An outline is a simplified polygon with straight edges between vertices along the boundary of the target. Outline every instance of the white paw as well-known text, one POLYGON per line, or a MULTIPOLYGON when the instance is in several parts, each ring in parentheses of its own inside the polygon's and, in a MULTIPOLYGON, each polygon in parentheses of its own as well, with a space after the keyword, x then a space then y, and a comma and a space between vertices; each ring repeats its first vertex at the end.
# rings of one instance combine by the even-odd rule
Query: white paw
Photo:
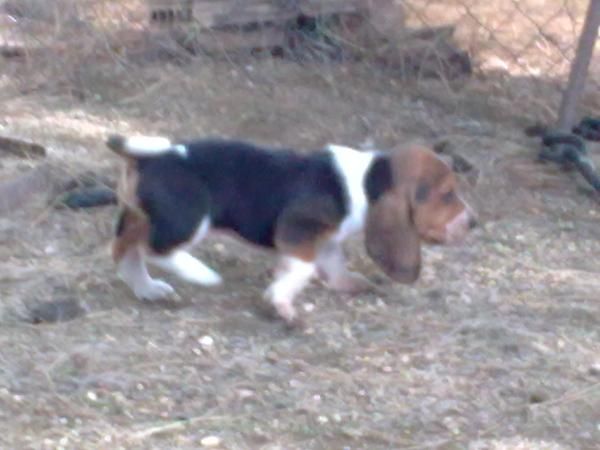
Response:
POLYGON ((186 280, 192 283, 201 285, 206 286, 216 286, 222 284, 223 280, 221 276, 216 272, 210 269, 206 268, 205 269, 190 273, 186 273, 186 280))
POLYGON ((156 280, 151 280, 148 284, 138 287, 134 290, 135 294, 139 299, 144 300, 152 301, 166 299, 171 299, 176 297, 175 291, 173 287, 167 283, 159 279, 154 279, 156 280))
POLYGON ((283 320, 289 324, 291 324, 295 322, 297 318, 297 313, 295 308, 294 308, 292 300, 286 297, 282 297, 275 294, 275 289, 272 287, 265 292, 264 297, 272 304, 275 309, 277 313, 283 320))

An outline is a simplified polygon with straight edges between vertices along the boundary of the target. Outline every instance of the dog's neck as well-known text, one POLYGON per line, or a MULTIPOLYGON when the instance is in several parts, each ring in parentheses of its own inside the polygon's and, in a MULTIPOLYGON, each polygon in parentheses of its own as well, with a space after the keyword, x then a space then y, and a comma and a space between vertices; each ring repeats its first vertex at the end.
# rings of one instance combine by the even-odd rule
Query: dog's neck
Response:
POLYGON ((392 171, 390 158, 383 154, 378 154, 374 159, 365 176, 365 181, 364 185, 369 205, 374 203, 386 192, 392 187, 392 171))
POLYGON ((335 145, 330 145, 326 148, 332 153, 335 163, 340 174, 348 197, 348 211, 346 216, 340 225, 339 230, 334 238, 340 242, 344 240, 351 235, 362 230, 365 222, 366 215, 370 202, 370 198, 368 185, 372 185, 375 183, 369 180, 377 178, 377 173, 373 170, 379 165, 374 163, 383 157, 379 152, 371 151, 360 151, 347 147, 335 145))

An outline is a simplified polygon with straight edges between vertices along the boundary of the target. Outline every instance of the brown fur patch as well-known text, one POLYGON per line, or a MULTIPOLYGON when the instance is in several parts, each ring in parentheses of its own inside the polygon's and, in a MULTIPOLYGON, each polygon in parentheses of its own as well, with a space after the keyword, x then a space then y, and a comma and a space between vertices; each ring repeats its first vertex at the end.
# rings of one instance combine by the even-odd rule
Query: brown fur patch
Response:
POLYGON ((120 232, 114 239, 112 247, 112 255, 115 262, 119 261, 124 255, 128 249, 142 242, 147 242, 150 227, 146 217, 131 209, 124 207, 120 221, 120 232))
POLYGON ((367 217, 365 243, 368 254, 390 277, 400 282, 409 283, 413 282, 418 278, 421 260, 421 241, 436 243, 444 243, 447 238, 446 226, 461 213, 465 210, 466 206, 457 193, 457 181, 450 167, 437 157, 433 151, 421 146, 413 146, 403 150, 394 152, 391 156, 393 183, 392 189, 370 207, 367 217))
POLYGON ((276 240, 276 248, 282 253, 293 256, 306 262, 313 262, 316 258, 318 251, 323 244, 323 243, 327 241, 336 230, 332 228, 322 229, 320 233, 316 234, 309 239, 303 241, 298 243, 290 243, 283 240, 276 240))

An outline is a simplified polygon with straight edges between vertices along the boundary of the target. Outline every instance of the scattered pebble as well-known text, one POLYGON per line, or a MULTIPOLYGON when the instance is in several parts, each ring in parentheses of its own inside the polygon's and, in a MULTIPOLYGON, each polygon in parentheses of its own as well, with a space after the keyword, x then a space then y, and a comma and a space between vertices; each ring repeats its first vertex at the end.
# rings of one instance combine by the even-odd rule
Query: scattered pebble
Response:
POLYGON ((265 356, 266 360, 270 363, 272 364, 276 363, 279 359, 279 356, 273 351, 268 351, 265 356))
POLYGON ((253 391, 250 389, 238 389, 237 393, 238 393, 239 398, 243 400, 254 396, 254 391, 253 391))
POLYGON ((315 307, 316 306, 312 303, 304 303, 303 308, 305 312, 309 313, 313 311, 314 311, 315 307))
POLYGON ((536 404, 545 402, 548 398, 546 394, 540 391, 536 391, 531 393, 530 394, 528 400, 530 404, 536 404))
POLYGON ((320 424, 326 424, 330 421, 329 420, 326 416, 322 415, 319 415, 317 419, 320 424))
POLYGON ((222 439, 217 436, 207 436, 203 438, 200 441, 201 446, 207 448, 211 448, 216 447, 220 445, 222 441, 220 440, 222 439))
POLYGON ((92 391, 88 391, 86 395, 89 400, 94 402, 98 400, 98 397, 96 393, 92 391))
POLYGON ((198 342, 203 348, 208 349, 213 347, 214 345, 214 340, 211 336, 207 335, 204 335, 198 339, 198 342))

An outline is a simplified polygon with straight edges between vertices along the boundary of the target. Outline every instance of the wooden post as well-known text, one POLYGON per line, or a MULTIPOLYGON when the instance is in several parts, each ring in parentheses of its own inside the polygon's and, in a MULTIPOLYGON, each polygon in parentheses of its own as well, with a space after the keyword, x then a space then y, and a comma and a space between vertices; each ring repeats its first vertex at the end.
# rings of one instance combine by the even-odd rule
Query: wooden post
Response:
POLYGON ((600 24, 600 0, 590 0, 583 29, 580 36, 577 51, 570 73, 567 87, 564 91, 559 111, 559 115, 557 127, 560 131, 570 132, 576 121, 577 106, 584 88, 595 44, 598 37, 598 32, 600 24))

